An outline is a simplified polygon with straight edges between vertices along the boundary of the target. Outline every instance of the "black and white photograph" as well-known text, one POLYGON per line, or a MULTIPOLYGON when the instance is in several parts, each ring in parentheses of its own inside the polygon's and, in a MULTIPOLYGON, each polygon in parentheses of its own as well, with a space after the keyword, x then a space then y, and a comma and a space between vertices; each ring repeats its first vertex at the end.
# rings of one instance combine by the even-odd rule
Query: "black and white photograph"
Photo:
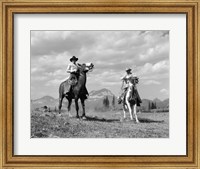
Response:
POLYGON ((169 138, 169 117, 170 113, 169 98, 169 72, 170 68, 169 61, 169 38, 170 34, 169 30, 73 30, 51 30, 47 31, 41 30, 30 30, 30 37, 31 41, 30 50, 30 54, 31 76, 30 74, 31 104, 30 110, 31 118, 31 138, 135 138, 169 138))

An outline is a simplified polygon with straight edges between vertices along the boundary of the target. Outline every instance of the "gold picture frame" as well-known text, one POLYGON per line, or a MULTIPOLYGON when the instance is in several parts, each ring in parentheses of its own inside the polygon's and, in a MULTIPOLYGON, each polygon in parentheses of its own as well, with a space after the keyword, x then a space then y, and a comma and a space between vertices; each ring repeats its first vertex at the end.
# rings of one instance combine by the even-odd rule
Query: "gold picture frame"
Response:
POLYGON ((172 169, 175 168, 184 169, 188 168, 195 169, 200 168, 200 126, 199 122, 200 112, 200 79, 200 59, 199 55, 200 51, 200 1, 198 0, 116 0, 85 0, 87 1, 71 0, 67 1, 63 0, 1 0, 0 5, 1 12, 0 29, 0 52, 1 50, 0 59, 0 124, 1 128, 0 133, 0 168, 10 169, 35 168, 52 168, 56 169, 67 168, 168 168, 172 169), (187 17, 187 102, 187 156, 152 156, 69 156, 55 156, 51 155, 45 156, 18 156, 13 154, 13 133, 14 129, 13 122, 13 74, 13 53, 14 49, 13 42, 13 15, 19 13, 25 14, 32 13, 47 13, 109 13, 143 13, 166 14, 171 14, 184 13, 187 17))

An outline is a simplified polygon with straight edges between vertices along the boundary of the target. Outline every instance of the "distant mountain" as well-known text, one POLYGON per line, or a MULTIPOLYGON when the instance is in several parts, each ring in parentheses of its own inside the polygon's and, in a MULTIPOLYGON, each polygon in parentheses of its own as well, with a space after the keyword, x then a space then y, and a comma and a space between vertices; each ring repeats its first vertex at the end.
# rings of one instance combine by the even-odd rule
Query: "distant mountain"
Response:
POLYGON ((146 99, 142 99, 142 102, 141 107, 146 110, 147 108, 148 110, 149 104, 150 103, 152 103, 152 100, 146 99))
MULTIPOLYGON (((86 104, 86 109, 91 109, 91 110, 102 107, 103 105, 103 99, 108 96, 109 102, 110 100, 110 105, 112 104, 112 100, 114 95, 116 109, 117 108, 122 108, 122 105, 117 103, 117 98, 110 90, 103 88, 105 89, 95 90, 94 90, 89 93, 89 97, 86 101, 85 106, 86 104)), ((50 96, 45 96, 39 99, 31 100, 31 106, 33 109, 38 108, 45 106, 46 106, 54 108, 56 106, 57 108, 59 101, 59 99, 56 99, 50 96)), ((146 110, 147 110, 149 106, 149 102, 151 104, 153 103, 151 102, 156 103, 157 108, 165 108, 169 107, 169 99, 162 101, 160 99, 156 98, 152 100, 146 99, 142 99, 142 102, 141 107, 146 110)), ((67 105, 67 100, 65 99, 63 99, 63 107, 66 107, 67 105)), ((74 105, 74 101, 72 105, 73 107, 74 105)))
POLYGON ((157 108, 162 108, 160 109, 164 108, 168 108, 169 106, 169 99, 168 99, 161 101, 160 99, 156 98, 152 100, 146 99, 142 99, 142 102, 141 107, 146 110, 148 109, 149 105, 149 103, 152 104, 152 102, 155 103, 157 108))
POLYGON ((166 98, 163 102, 164 107, 169 107, 169 97, 167 100, 166 98))
POLYGON ((101 99, 107 96, 112 96, 113 98, 114 94, 109 90, 104 88, 105 89, 101 89, 96 91, 94 90, 89 93, 89 99, 101 99))
POLYGON ((160 103, 158 102, 162 102, 160 99, 156 98, 152 100, 154 101, 152 102, 160 103))
POLYGON ((119 105, 118 105, 117 101, 117 97, 108 89, 104 89, 106 88, 98 90, 94 90, 90 92, 89 93, 89 97, 86 101, 86 108, 91 109, 95 109, 99 108, 103 106, 103 100, 105 97, 109 97, 108 98, 110 102, 110 106, 111 105, 113 97, 115 98, 115 103, 116 107, 121 106, 119 105))
POLYGON ((32 108, 39 108, 44 106, 53 107, 57 106, 58 104, 58 99, 56 99, 50 96, 45 96, 43 97, 35 100, 31 100, 31 104, 32 108))
POLYGON ((39 104, 46 104, 44 103, 49 104, 50 104, 54 102, 55 102, 55 98, 54 98, 50 96, 44 96, 44 97, 34 100, 32 100, 32 103, 39 104))
MULTIPOLYGON (((97 108, 102 107, 103 103, 103 99, 108 96, 110 103, 111 104, 114 95, 116 106, 121 106, 117 104, 117 99, 112 92, 110 90, 103 88, 105 89, 95 90, 94 90, 89 93, 89 97, 86 101, 85 106, 86 104, 86 109, 93 109, 97 108)), ((39 108, 45 106, 54 108, 56 106, 57 108, 59 101, 59 99, 56 99, 50 96, 44 96, 44 97, 34 100, 31 101, 31 102, 32 109, 39 108)), ((63 99, 63 107, 66 107, 67 103, 67 100, 65 99, 63 99)), ((72 106, 74 106, 74 102, 72 102, 72 106)))

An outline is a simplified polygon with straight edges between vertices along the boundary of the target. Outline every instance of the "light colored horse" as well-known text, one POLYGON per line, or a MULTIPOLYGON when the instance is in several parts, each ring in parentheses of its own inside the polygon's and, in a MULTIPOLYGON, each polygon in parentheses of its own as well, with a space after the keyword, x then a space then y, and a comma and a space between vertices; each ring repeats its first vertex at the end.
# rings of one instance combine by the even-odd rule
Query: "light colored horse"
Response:
POLYGON ((133 120, 133 114, 134 114, 136 122, 136 123, 140 123, 139 122, 136 112, 138 111, 136 111, 137 107, 137 100, 136 96, 135 99, 130 100, 131 94, 133 91, 133 97, 135 94, 134 85, 132 83, 128 83, 128 88, 125 94, 125 99, 123 99, 122 103, 123 107, 124 119, 126 118, 126 111, 128 108, 128 112, 129 110, 131 120, 133 120))

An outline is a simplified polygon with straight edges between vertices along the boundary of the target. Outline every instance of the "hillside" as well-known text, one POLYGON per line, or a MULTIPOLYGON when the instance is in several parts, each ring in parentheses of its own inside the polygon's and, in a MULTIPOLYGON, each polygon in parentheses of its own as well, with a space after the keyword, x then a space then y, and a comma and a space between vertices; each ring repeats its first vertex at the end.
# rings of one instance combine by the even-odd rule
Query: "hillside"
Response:
POLYGON ((43 107, 44 106, 53 107, 58 106, 58 99, 56 99, 50 96, 45 96, 43 97, 35 100, 31 100, 31 105, 32 109, 37 108, 43 107))
POLYGON ((109 96, 113 97, 114 95, 110 90, 103 88, 105 89, 98 90, 96 91, 94 90, 89 93, 90 98, 89 96, 90 101, 91 100, 97 99, 101 99, 107 96, 109 96))
MULTIPOLYGON (((95 109, 101 108, 103 105, 103 99, 106 97, 108 97, 110 104, 111 105, 113 98, 114 95, 115 103, 115 108, 119 109, 123 106, 120 104, 120 106, 117 102, 117 98, 110 90, 103 88, 105 89, 95 90, 94 90, 89 93, 89 97, 86 101, 85 103, 86 105, 86 109, 94 110, 95 109)), ((35 100, 31 100, 31 104, 32 108, 33 109, 45 106, 51 107, 53 108, 58 106, 58 99, 56 99, 50 96, 45 96, 43 97, 35 100)), ((167 108, 169 105, 169 99, 162 101, 160 99, 156 98, 152 100, 146 99, 142 99, 142 103, 141 106, 143 110, 147 110, 150 102, 151 105, 153 103, 151 102, 156 103, 157 108, 167 108)), ((63 99, 63 108, 66 108, 67 103, 67 99, 63 99)), ((74 101, 72 105, 74 108, 74 101)))

